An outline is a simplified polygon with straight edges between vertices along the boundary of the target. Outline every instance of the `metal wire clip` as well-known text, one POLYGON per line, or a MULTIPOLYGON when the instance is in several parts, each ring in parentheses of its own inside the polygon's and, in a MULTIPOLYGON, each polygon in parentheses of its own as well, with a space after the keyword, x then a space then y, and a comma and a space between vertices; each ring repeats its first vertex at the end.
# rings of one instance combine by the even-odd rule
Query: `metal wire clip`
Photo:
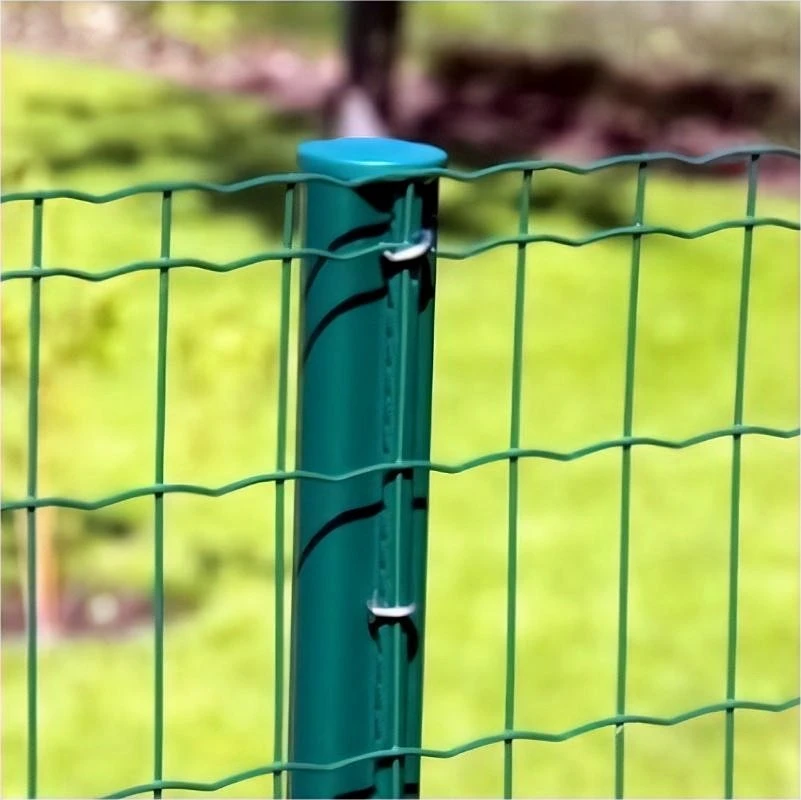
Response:
POLYGON ((395 251, 387 250, 383 253, 384 257, 393 262, 403 262, 417 259, 429 252, 433 245, 433 232, 427 229, 423 229, 416 234, 412 243, 401 247, 395 251))
POLYGON ((402 619, 410 617, 416 610, 416 604, 412 603, 408 605, 385 607, 379 606, 376 599, 367 603, 367 607, 372 616, 377 619, 402 619))

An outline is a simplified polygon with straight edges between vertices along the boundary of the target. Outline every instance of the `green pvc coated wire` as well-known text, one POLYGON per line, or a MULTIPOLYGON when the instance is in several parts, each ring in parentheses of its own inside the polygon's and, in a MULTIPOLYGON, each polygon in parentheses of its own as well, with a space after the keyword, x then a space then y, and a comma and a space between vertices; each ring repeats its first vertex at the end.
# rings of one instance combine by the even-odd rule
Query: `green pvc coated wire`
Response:
MULTIPOLYGON (((623 716, 626 711, 627 666, 628 648, 628 609, 630 530, 631 444, 624 444, 621 451, 622 463, 620 529, 617 676, 616 697, 616 714, 623 716)), ((640 267, 641 235, 635 234, 632 240, 632 251, 630 272, 625 375, 623 437, 631 437, 633 428, 635 360, 640 267)), ((622 725, 616 728, 615 743, 615 797, 621 799, 624 795, 625 745, 625 731, 622 725)), ((643 227, 647 163, 640 163, 638 167, 634 219, 635 227, 643 227)))
POLYGON ((617 156, 598 160, 583 166, 560 161, 538 160, 508 162, 476 171, 462 171, 450 169, 408 170, 392 170, 356 180, 341 180, 324 175, 308 173, 288 173, 268 175, 230 184, 197 181, 157 182, 146 183, 103 194, 99 194, 65 189, 59 190, 13 192, 2 195, 0 202, 42 199, 68 199, 96 204, 102 204, 141 194, 186 191, 199 191, 227 194, 235 193, 269 185, 317 182, 346 187, 355 187, 392 180, 447 178, 461 182, 472 182, 496 175, 511 172, 551 170, 571 174, 584 175, 629 164, 652 163, 674 163, 692 166, 703 166, 737 160, 754 155, 772 155, 798 159, 801 155, 797 149, 770 145, 755 145, 720 150, 701 157, 692 157, 670 152, 659 152, 617 156))
MULTIPOLYGON (((27 629, 27 662, 28 770, 28 797, 36 797, 38 768, 38 634, 37 605, 37 571, 36 567, 37 543, 36 508, 27 507, 26 569, 27 591, 26 615, 27 629)), ((38 486, 39 378, 40 372, 41 312, 41 281, 34 276, 31 287, 31 298, 29 322, 29 355, 30 371, 28 383, 28 437, 27 492, 30 497, 36 497, 38 486)), ((41 268, 43 257, 44 202, 39 198, 33 202, 32 263, 35 271, 41 268)))
MULTIPOLYGON (((0 280, 5 281, 34 278, 68 277, 91 282, 100 282, 132 273, 180 268, 191 268, 220 273, 226 273, 271 261, 282 262, 288 259, 319 258, 335 260, 351 260, 403 246, 406 242, 383 242, 375 245, 343 252, 328 251, 315 248, 289 248, 264 252, 229 262, 220 263, 194 258, 179 258, 154 261, 138 261, 108 270, 95 272, 63 267, 54 267, 37 271, 30 269, 11 269, 3 273, 0 280)), ((436 249, 436 258, 447 260, 464 260, 503 246, 516 246, 539 243, 551 243, 574 247, 581 247, 607 240, 634 236, 661 235, 684 240, 692 240, 729 230, 774 227, 797 231, 801 229, 798 222, 775 217, 752 217, 713 224, 693 230, 683 230, 668 226, 627 226, 607 229, 582 237, 570 237, 551 234, 535 234, 490 238, 475 246, 458 251, 436 249)))
MULTIPOLYGON (((739 531, 742 437, 736 434, 732 439, 732 453, 728 608, 726 689, 727 700, 734 697, 736 682, 739 560, 739 531)), ((752 227, 747 227, 744 232, 738 328, 734 408, 733 421, 735 426, 742 422, 744 409, 745 365, 747 338, 753 231, 752 227)), ((725 723, 724 792, 726 798, 734 797, 734 709, 727 709, 725 723)), ((752 217, 756 208, 758 165, 758 155, 753 155, 749 164, 746 214, 752 217)))
MULTIPOLYGON (((279 762, 283 759, 284 737, 284 666, 285 612, 284 595, 286 582, 284 562, 285 558, 285 502, 286 486, 284 480, 277 480, 275 486, 275 624, 274 645, 275 649, 274 726, 274 761, 279 762)), ((291 298, 291 259, 285 259, 282 263, 280 299, 280 314, 281 324, 279 344, 279 362, 277 416, 277 439, 276 466, 279 471, 285 470, 286 460, 288 421, 289 322, 291 298)), ((285 192, 284 223, 282 243, 286 248, 291 248, 295 225, 295 186, 290 184, 285 192)), ((282 773, 278 770, 273 777, 273 795, 275 799, 283 797, 282 773)))
MULTIPOLYGON (((506 685, 504 715, 504 727, 509 730, 514 728, 516 665, 517 569, 517 554, 519 483, 519 458, 513 455, 509 460, 508 504, 507 583, 506 658, 506 685)), ((520 435, 526 267, 526 245, 521 243, 518 247, 516 270, 510 425, 510 450, 518 450, 520 443, 520 435)), ((518 232, 521 237, 527 236, 529 223, 532 171, 527 169, 523 174, 519 198, 518 232)), ((513 791, 513 755, 512 740, 504 741, 504 779, 503 792, 504 798, 511 798, 513 791)))
POLYGON ((523 459, 534 458, 568 462, 610 449, 626 446, 650 446, 678 450, 725 437, 755 435, 784 439, 799 437, 801 428, 781 429, 762 426, 742 425, 729 428, 706 432, 683 440, 672 440, 640 436, 608 440, 568 452, 525 448, 509 449, 488 454, 456 464, 443 464, 429 461, 407 460, 381 463, 339 474, 329 474, 304 470, 283 471, 253 475, 216 488, 185 483, 161 484, 136 488, 91 501, 60 497, 28 498, 5 501, 0 505, 0 509, 7 511, 32 508, 57 507, 88 511, 96 510, 133 499, 160 493, 166 494, 179 493, 218 497, 262 483, 295 480, 313 480, 333 482, 347 481, 377 472, 392 472, 399 470, 420 469, 443 474, 457 474, 489 464, 513 458, 523 459))
MULTIPOLYGON (((361 762, 403 756, 413 756, 432 759, 450 759, 478 749, 511 740, 557 743, 566 741, 588 733, 608 727, 635 724, 670 727, 701 717, 733 709, 780 713, 799 706, 801 698, 797 697, 780 703, 769 703, 753 701, 730 700, 697 708, 672 717, 628 714, 624 716, 615 716, 593 721, 556 734, 527 730, 516 731, 512 730, 479 738, 450 749, 414 748, 402 747, 370 752, 335 762, 324 764, 293 762, 266 765, 231 775, 214 782, 204 782, 173 780, 159 782, 158 786, 163 789, 210 792, 220 790, 232 785, 278 771, 311 771, 322 772, 338 770, 361 762)), ((129 797, 151 791, 155 788, 153 783, 130 787, 104 796, 104 800, 129 797)))
MULTIPOLYGON (((164 494, 158 491, 154 496, 154 780, 161 780, 163 772, 164 726, 164 619, 165 599, 164 557, 164 494)), ((169 295, 169 270, 160 269, 158 284, 157 363, 156 390, 156 431, 155 484, 164 484, 166 437, 166 406, 167 350, 169 295)), ((166 190, 162 196, 161 219, 161 258, 165 260, 170 256, 172 219, 172 193, 166 190)), ((161 797, 160 790, 154 790, 154 797, 161 797)))
MULTIPOLYGON (((397 312, 397 327, 400 344, 396 378, 398 405, 392 449, 398 461, 405 457, 407 436, 406 425, 407 392, 414 353, 410 353, 411 348, 411 277, 408 270, 403 270, 400 276, 400 295, 397 312)), ((410 551, 411 542, 407 541, 408 521, 401 509, 410 507, 406 500, 410 496, 411 482, 406 474, 399 472, 393 477, 394 511, 391 516, 394 520, 392 564, 391 596, 393 605, 399 607, 407 600, 409 588, 403 554, 410 551)), ((402 746, 403 732, 403 709, 405 705, 404 676, 406 670, 402 653, 404 634, 400 625, 391 625, 388 629, 392 639, 392 711, 391 740, 393 749, 402 746)), ((391 797, 402 797, 405 778, 406 759, 392 758, 391 766, 391 797)), ((408 241, 412 234, 411 223, 414 186, 410 183, 406 189, 403 205, 401 228, 402 239, 408 241)))

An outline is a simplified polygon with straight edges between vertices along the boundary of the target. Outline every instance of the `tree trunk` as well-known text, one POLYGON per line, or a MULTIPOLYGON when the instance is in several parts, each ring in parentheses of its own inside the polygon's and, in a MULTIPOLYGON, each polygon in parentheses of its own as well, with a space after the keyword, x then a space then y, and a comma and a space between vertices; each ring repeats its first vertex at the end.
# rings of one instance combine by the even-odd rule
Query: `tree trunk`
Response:
POLYGON ((327 135, 337 137, 387 136, 393 127, 392 80, 400 45, 401 21, 401 3, 394 0, 365 0, 347 2, 345 12, 345 56, 347 64, 345 82, 333 94, 324 112, 324 125, 327 135))
MULTIPOLYGON (((56 542, 57 509, 50 507, 36 509, 36 592, 35 609, 38 628, 38 637, 41 643, 46 643, 57 639, 61 632, 60 595, 61 591, 59 571, 59 563, 56 542)), ((27 597, 27 512, 21 511, 16 514, 16 522, 20 563, 21 586, 27 597)), ((26 599, 26 619, 28 614, 28 608, 26 599)))

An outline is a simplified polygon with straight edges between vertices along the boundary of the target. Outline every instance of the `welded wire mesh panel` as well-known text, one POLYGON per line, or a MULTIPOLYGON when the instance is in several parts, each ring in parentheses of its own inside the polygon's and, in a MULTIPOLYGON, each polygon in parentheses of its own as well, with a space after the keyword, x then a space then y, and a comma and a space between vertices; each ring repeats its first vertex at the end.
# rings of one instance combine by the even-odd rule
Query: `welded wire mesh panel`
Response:
MULTIPOLYGON (((37 514, 43 508, 56 507, 91 512, 136 498, 152 498, 154 627, 152 776, 142 784, 121 789, 108 788, 113 798, 174 790, 213 792, 257 776, 274 775, 274 796, 285 796, 284 775, 294 770, 333 770, 352 763, 409 756, 443 760, 496 744, 503 749, 503 796, 514 795, 515 741, 563 742, 599 729, 614 729, 614 795, 625 796, 627 733, 633 725, 674 726, 708 715, 720 715, 724 733, 722 791, 727 798, 735 794, 736 711, 784 712, 799 705, 798 696, 774 703, 737 695, 741 505, 744 440, 755 437, 798 438, 799 428, 776 428, 745 415, 746 363, 752 279, 754 231, 762 227, 799 231, 799 221, 756 214, 760 164, 767 157, 784 159, 794 169, 800 153, 783 147, 727 151, 698 159, 660 153, 611 158, 585 166, 539 161, 504 164, 473 173, 442 169, 408 175, 477 184, 501 174, 517 178, 517 233, 490 237, 461 249, 440 248, 435 254, 439 262, 462 261, 503 247, 515 249, 510 408, 487 412, 509 414, 508 447, 456 463, 392 461, 359 471, 359 475, 413 469, 453 476, 498 462, 507 468, 505 673, 496 676, 504 685, 503 729, 446 749, 397 747, 363 754, 335 764, 297 764, 287 761, 285 694, 286 632, 285 627, 287 483, 300 480, 339 482, 354 479, 354 473, 334 475, 291 469, 288 464, 291 281, 294 260, 304 258, 354 259, 364 255, 365 249, 331 252, 295 247, 299 194, 312 176, 300 174, 274 175, 228 186, 186 183, 142 185, 100 196, 74 191, 17 192, 4 195, 1 202, 29 207, 32 247, 30 265, 5 264, 1 280, 30 285, 26 495, 3 498, 2 509, 24 514, 26 523, 27 683, 27 768, 29 797, 37 797, 41 706, 38 685, 40 646, 37 624, 37 514), (259 484, 275 484, 274 761, 209 783, 165 773, 165 692, 164 669, 165 615, 165 498, 172 494, 220 497, 259 484), (559 732, 517 728, 518 642, 521 464, 527 460, 574 461, 602 451, 620 452, 617 612, 616 691, 609 715, 559 732), (715 439, 731 442, 730 503, 717 511, 728 520, 728 596, 726 618, 726 667, 720 699, 702 707, 677 709, 669 716, 639 714, 628 700, 631 558, 633 452, 641 448, 686 449, 715 439), (39 491, 39 398, 41 373, 42 297, 52 279, 103 283, 138 271, 157 274, 157 356, 152 375, 155 396, 152 482, 105 497, 42 496, 39 491), (273 471, 249 475, 223 486, 169 483, 165 470, 170 286, 173 271, 191 269, 225 273, 272 262, 280 268, 276 451, 273 471), (617 436, 569 450, 522 447, 521 430, 527 288, 532 280, 532 248, 542 243, 578 248, 608 239, 630 240, 622 418, 617 436), (654 235, 694 241, 725 230, 741 232, 735 373, 731 420, 727 426, 676 439, 635 432, 634 418, 642 252, 643 240, 654 235), (159 197, 162 226, 157 258, 90 271, 49 264, 43 245, 49 203, 57 200, 95 204, 113 203, 136 194, 159 197), (268 184, 284 189, 283 234, 280 248, 225 263, 172 256, 174 197, 189 190, 229 195, 268 184), (539 175, 553 172, 586 175, 629 165, 636 174, 632 223, 574 236, 531 228, 533 185, 539 175), (691 170, 718 163, 742 164, 748 177, 742 215, 690 229, 648 223, 648 185, 655 164, 680 163, 691 170)), ((328 180, 333 183, 360 185, 368 182, 328 180)), ((375 251, 403 244, 386 241, 375 251)))

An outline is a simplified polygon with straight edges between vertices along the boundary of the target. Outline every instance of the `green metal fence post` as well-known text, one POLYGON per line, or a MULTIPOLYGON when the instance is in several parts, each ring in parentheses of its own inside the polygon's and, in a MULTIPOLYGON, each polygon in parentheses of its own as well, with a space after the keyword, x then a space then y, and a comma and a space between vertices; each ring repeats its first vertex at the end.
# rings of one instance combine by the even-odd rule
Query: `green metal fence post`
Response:
MULTIPOLYGON (((339 480, 300 479, 297 485, 290 714, 290 761, 327 764, 397 747, 420 747, 428 470, 392 467, 398 461, 429 460, 433 339, 434 259, 431 249, 436 234, 437 180, 430 178, 403 178, 403 173, 445 166, 446 154, 437 148, 403 141, 364 138, 308 142, 299 147, 299 166, 304 172, 347 181, 383 177, 357 188, 314 179, 307 184, 305 246, 337 254, 305 260, 302 271, 298 406, 298 469, 334 476, 359 473, 339 480)), ((362 760, 331 770, 297 770, 289 776, 290 797, 413 797, 419 793, 419 758, 388 757, 362 760)))

